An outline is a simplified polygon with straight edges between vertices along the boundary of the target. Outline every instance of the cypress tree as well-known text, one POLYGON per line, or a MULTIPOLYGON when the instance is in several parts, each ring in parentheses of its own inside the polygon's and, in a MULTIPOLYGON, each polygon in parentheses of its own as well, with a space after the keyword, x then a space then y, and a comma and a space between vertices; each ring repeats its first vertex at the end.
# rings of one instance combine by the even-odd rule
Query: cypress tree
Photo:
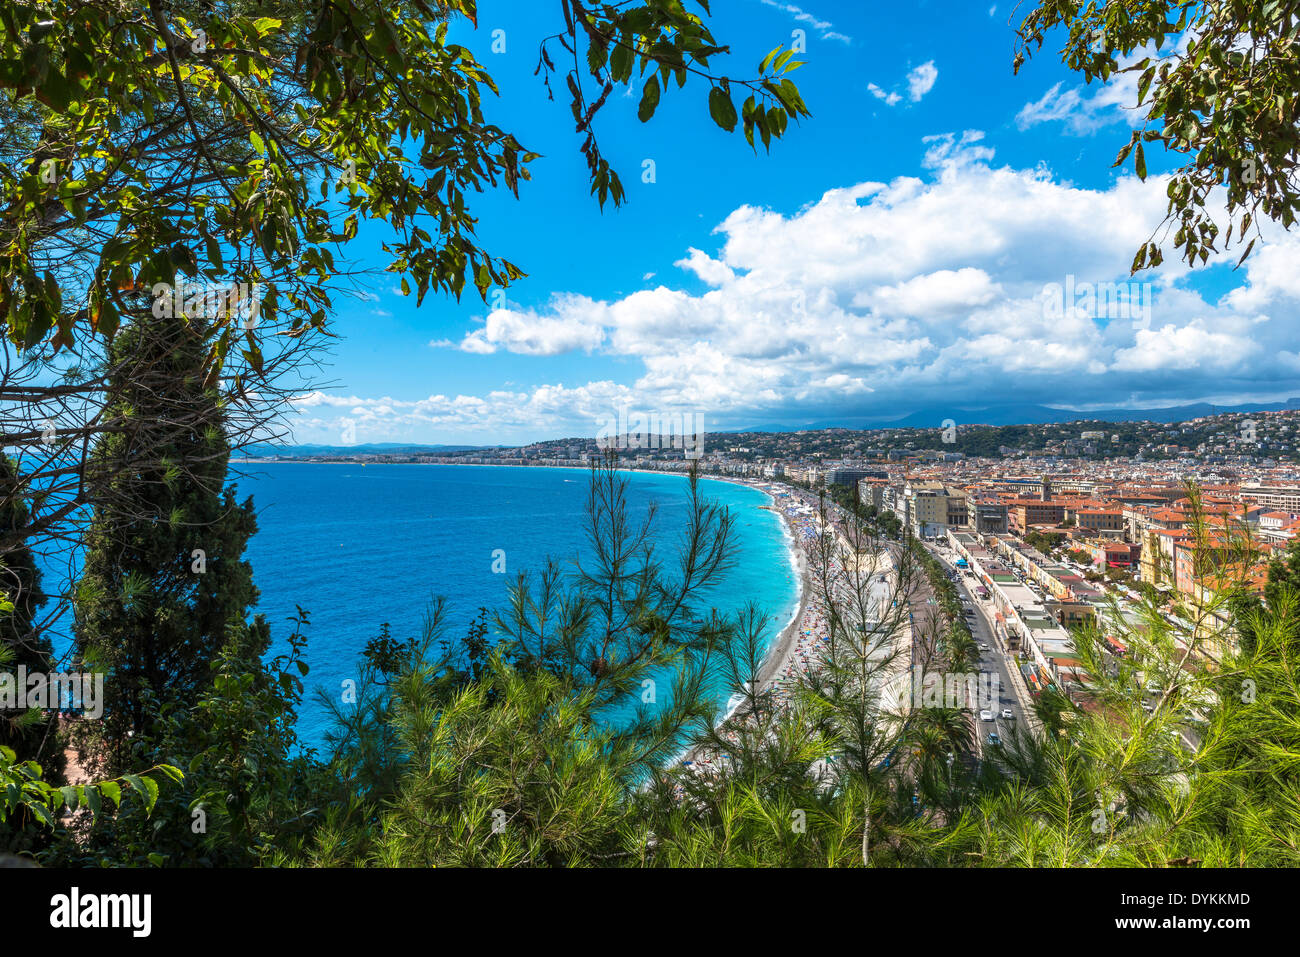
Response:
MULTIPOLYGON (((30 549, 24 544, 10 544, 0 558, 0 674, 14 675, 17 691, 25 687, 16 681, 19 665, 28 672, 48 673, 53 670, 53 653, 50 639, 41 632, 36 620, 37 612, 47 599, 41 588, 41 575, 30 549)), ((36 761, 44 770, 44 780, 56 784, 62 783, 66 763, 57 717, 34 709, 0 707, 0 745, 13 750, 18 761, 36 761)), ((23 492, 15 463, 8 456, 0 456, 0 539, 13 543, 19 540, 27 519, 27 496, 23 492)), ((48 836, 16 828, 7 823, 0 823, 0 847, 13 851, 31 851, 40 847, 48 836)))
POLYGON ((104 737, 119 758, 124 736, 145 733, 151 719, 165 703, 193 703, 210 680, 211 668, 225 640, 228 622, 243 622, 258 598, 250 565, 240 557, 257 526, 251 497, 240 503, 226 481, 230 447, 225 429, 226 409, 219 390, 206 374, 210 344, 205 320, 188 317, 146 318, 118 332, 110 350, 111 375, 106 417, 125 424, 101 437, 92 454, 86 477, 95 511, 88 533, 84 567, 76 594, 76 647, 89 665, 106 671, 104 737))
MULTIPOLYGON (((36 614, 47 599, 41 588, 41 575, 30 549, 24 543, 7 548, 0 560, 0 646, 7 661, 0 661, 0 671, 16 674, 18 666, 24 666, 28 672, 50 672, 53 666, 53 653, 50 639, 37 628, 36 614)), ((39 713, 20 709, 0 709, 0 743, 13 749, 21 760, 39 760, 49 769, 54 764, 63 765, 51 734, 53 722, 41 719, 39 713)), ((17 541, 27 518, 27 497, 22 492, 15 464, 8 456, 0 456, 0 538, 17 541)))

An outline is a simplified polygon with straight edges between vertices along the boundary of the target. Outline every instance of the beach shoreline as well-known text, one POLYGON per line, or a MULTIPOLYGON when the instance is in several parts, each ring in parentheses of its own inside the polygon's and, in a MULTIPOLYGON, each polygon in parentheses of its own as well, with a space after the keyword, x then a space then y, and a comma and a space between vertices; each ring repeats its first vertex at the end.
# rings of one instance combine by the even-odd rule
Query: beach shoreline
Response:
MULTIPOLYGON (((766 497, 767 504, 761 507, 776 517, 782 528, 786 556, 795 577, 796 597, 791 606, 792 612, 780 631, 768 645, 755 677, 760 692, 772 691, 791 668, 796 666, 800 635, 809 626, 807 621, 812 595, 812 583, 807 558, 800 541, 799 528, 794 518, 770 489, 772 483, 730 476, 700 474, 699 479, 744 486, 760 492, 766 497)), ((590 467, 495 465, 472 463, 371 463, 377 466, 408 464, 447 465, 464 468, 545 468, 558 471, 587 472, 590 467)), ((358 466, 358 462, 300 462, 245 459, 238 463, 245 466, 296 464, 358 466)), ((684 479, 690 477, 685 473, 662 470, 621 467, 618 471, 647 475, 673 476, 684 479)), ((736 708, 724 708, 723 720, 732 716, 736 708)), ((680 757, 689 760, 693 757, 689 750, 680 757)))
POLYGON ((788 539, 787 546, 791 562, 795 569, 798 598, 793 616, 780 634, 770 646, 756 676, 760 691, 772 690, 784 670, 793 663, 798 636, 805 620, 812 590, 812 585, 806 556, 797 536, 797 529, 789 515, 777 506, 773 497, 772 511, 777 512, 788 539))

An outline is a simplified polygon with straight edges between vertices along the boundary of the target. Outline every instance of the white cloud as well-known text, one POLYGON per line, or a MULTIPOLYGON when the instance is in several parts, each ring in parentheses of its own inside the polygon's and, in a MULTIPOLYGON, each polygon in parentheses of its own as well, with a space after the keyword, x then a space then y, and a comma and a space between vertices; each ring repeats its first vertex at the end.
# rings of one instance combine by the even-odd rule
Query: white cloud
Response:
POLYGON ((1283 231, 1269 223, 1263 235, 1268 239, 1264 246, 1257 244, 1248 263, 1247 281, 1227 294, 1225 301, 1230 308, 1244 312, 1261 311, 1280 301, 1288 306, 1287 311, 1292 316, 1300 305, 1300 270, 1296 267, 1300 259, 1300 235, 1283 231))
POLYGON ((958 270, 942 270, 894 284, 861 291, 853 297, 852 306, 856 308, 869 308, 882 315, 920 315, 937 316, 988 304, 1001 290, 983 270, 968 267, 958 270))
MULTIPOLYGON (((460 346, 463 351, 479 354, 490 354, 500 350, 535 356, 555 355, 576 350, 591 352, 603 342, 606 306, 583 296, 570 295, 555 297, 550 314, 543 315, 533 310, 496 309, 489 313, 482 328, 466 335, 460 346)), ((432 342, 435 347, 442 342, 432 342)))
POLYGON ((1140 127, 1145 119, 1142 111, 1130 109, 1136 102, 1137 78, 1131 74, 1116 74, 1089 97, 1079 88, 1062 89, 1063 83, 1057 83, 1037 101, 1026 104, 1016 116, 1017 125, 1022 130, 1047 122, 1062 122, 1070 133, 1080 136, 1089 134, 1109 125, 1126 121, 1134 128, 1140 127))
POLYGON ((421 423, 494 442, 514 428, 536 435, 577 434, 618 401, 663 411, 698 411, 728 427, 886 411, 899 415, 918 408, 1002 400, 1079 406, 1112 396, 1114 403, 1155 404, 1233 393, 1298 394, 1294 321, 1300 301, 1300 237, 1269 231, 1230 292, 1208 300, 1194 288, 1191 271, 1172 255, 1160 269, 1135 278, 1155 287, 1150 317, 1097 316, 1075 306, 1049 311, 1044 289, 1067 282, 1126 282, 1133 253, 1165 215, 1165 178, 1121 176, 1106 189, 1087 189, 1059 180, 1048 170, 998 166, 978 130, 925 138, 922 177, 908 176, 835 188, 794 212, 741 205, 716 226, 716 249, 687 248, 677 263, 707 286, 697 294, 662 285, 603 302, 577 292, 554 296, 545 306, 494 310, 455 345, 466 352, 530 355, 595 354, 620 361, 633 371, 623 381, 551 384, 471 396, 434 396, 415 402, 315 397, 301 403, 317 422, 346 407, 365 428, 399 430, 421 423))
POLYGON ((976 130, 966 130, 959 137, 953 133, 923 137, 923 143, 932 144, 923 156, 922 165, 925 169, 940 170, 948 174, 958 169, 976 164, 983 164, 992 160, 995 154, 991 148, 977 145, 984 139, 984 132, 976 130))
POLYGON ((933 61, 928 61, 909 72, 907 80, 909 92, 909 99, 913 102, 919 102, 933 87, 938 77, 938 71, 933 61))
POLYGON ((764 5, 782 11, 792 16, 796 22, 803 24, 818 32, 823 40, 837 41, 848 44, 852 43, 852 38, 844 34, 833 30, 833 24, 795 5, 774 0, 759 0, 764 5))
POLYGON ((1088 135, 1110 125, 1124 123, 1137 130, 1145 123, 1150 100, 1141 108, 1137 107, 1138 89, 1141 72, 1127 69, 1147 58, 1157 61, 1186 53, 1191 37, 1186 33, 1162 54, 1151 45, 1118 58, 1120 70, 1112 74, 1107 81, 1089 86, 1063 89, 1064 84, 1059 82, 1053 86, 1038 100, 1026 104, 1015 117, 1021 131, 1043 123, 1060 122, 1069 133, 1078 136, 1088 135))
MULTIPOLYGON (((908 101, 917 104, 934 87, 939 74, 932 59, 910 70, 905 79, 908 101)), ((866 89, 874 96, 891 107, 902 101, 904 95, 896 90, 888 91, 871 81, 866 89)))
POLYGON ((897 93, 888 93, 874 83, 868 83, 868 90, 878 99, 885 101, 887 105, 893 106, 901 100, 901 95, 897 93))
POLYGON ((702 251, 693 247, 688 250, 687 257, 674 263, 675 266, 694 272, 701 279, 710 285, 717 286, 725 285, 734 279, 734 272, 723 263, 715 260, 702 251))
POLYGON ((1207 370, 1234 367, 1250 357, 1257 349, 1254 343, 1239 335, 1207 329, 1202 320, 1197 319, 1183 326, 1167 324, 1156 330, 1137 330, 1135 343, 1131 348, 1119 350, 1115 358, 1115 369, 1138 371, 1207 370))

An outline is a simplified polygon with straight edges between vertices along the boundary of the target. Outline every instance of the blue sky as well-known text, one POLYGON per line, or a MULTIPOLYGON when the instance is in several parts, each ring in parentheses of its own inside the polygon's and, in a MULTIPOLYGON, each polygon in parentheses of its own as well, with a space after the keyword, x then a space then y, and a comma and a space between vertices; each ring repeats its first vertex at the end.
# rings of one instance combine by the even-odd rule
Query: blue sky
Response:
MULTIPOLYGON (((1069 282, 1126 282, 1132 255, 1164 216, 1163 162, 1153 155, 1146 185, 1110 165, 1138 117, 1130 77, 1086 88, 1055 59, 1050 44, 1015 77, 1011 6, 935 0, 890 4, 821 0, 715 0, 712 28, 734 54, 713 64, 733 76, 750 76, 766 52, 804 30, 808 63, 793 75, 814 115, 765 154, 717 128, 707 116, 707 85, 670 89, 648 125, 635 117, 640 88, 615 94, 597 122, 600 143, 629 190, 625 207, 601 211, 588 194, 585 167, 564 94, 551 101, 535 71, 539 40, 561 26, 559 3, 482 0, 478 30, 462 23, 454 34, 487 66, 503 95, 486 103, 487 117, 542 155, 517 201, 504 190, 475 199, 482 243, 529 273, 499 300, 402 297, 396 276, 377 274, 360 298, 340 300, 326 388, 303 397, 293 424, 298 442, 514 443, 569 435, 592 435, 616 409, 702 413, 709 428, 786 426, 941 409, 956 421, 978 421, 977 407, 992 400, 1090 408, 1268 400, 1300 394, 1300 359, 1294 346, 1300 251, 1296 238, 1272 231, 1248 267, 1233 273, 1230 261, 1191 273, 1175 262, 1137 278, 1155 305, 1138 317, 1043 305, 1069 282), (505 53, 491 52, 495 30, 504 30, 505 53), (654 183, 641 181, 645 161, 654 162, 654 183)), ((382 229, 365 227, 346 254, 362 264, 382 270, 382 229)))

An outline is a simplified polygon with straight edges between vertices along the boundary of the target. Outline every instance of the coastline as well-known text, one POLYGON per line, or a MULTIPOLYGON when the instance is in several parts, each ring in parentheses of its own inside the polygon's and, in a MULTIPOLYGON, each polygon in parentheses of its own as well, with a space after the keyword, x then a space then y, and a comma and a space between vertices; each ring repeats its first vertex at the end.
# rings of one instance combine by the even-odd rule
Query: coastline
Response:
MULTIPOLYGON (((796 595, 789 618, 770 642, 755 676, 760 690, 772 690, 785 671, 795 663, 799 637, 804 628, 812 592, 807 559, 799 540, 798 529, 792 516, 785 511, 777 497, 766 486, 771 484, 730 476, 701 475, 701 481, 714 481, 743 486, 761 492, 767 500, 766 506, 757 506, 773 515, 781 525, 787 561, 794 572, 796 595)), ((447 465, 465 468, 543 468, 559 471, 587 472, 587 466, 543 466, 491 465, 483 463, 372 463, 377 466, 409 464, 416 465, 447 465)), ((231 461, 245 467, 286 464, 359 466, 358 462, 302 462, 245 459, 231 461)), ((620 471, 645 475, 672 476, 684 479, 689 477, 686 473, 652 469, 620 468, 620 471)), ((724 720, 732 715, 736 709, 724 707, 724 720)), ((680 756, 689 760, 690 753, 680 756)))
POLYGON ((807 612, 812 588, 806 555, 798 540, 794 523, 787 513, 779 509, 773 496, 772 511, 777 512, 787 537, 787 549, 795 574, 798 597, 793 615, 783 630, 772 643, 759 669, 757 677, 760 691, 771 689, 787 666, 793 663, 797 640, 807 612))
MULTIPOLYGON (((783 531, 787 556, 795 574, 796 598, 792 615, 778 635, 771 641, 755 676, 760 691, 771 690, 787 666, 793 664, 799 635, 808 609, 812 588, 806 556, 798 538, 797 529, 792 518, 780 505, 775 495, 759 484, 751 481, 729 477, 701 476, 701 480, 712 480, 745 486, 761 492, 768 498, 769 503, 766 509, 777 517, 783 531)), ((650 470, 625 470, 642 472, 646 474, 674 474, 650 470)), ((727 710, 725 717, 729 717, 735 712, 733 708, 727 710)))
MULTIPOLYGON (((782 525, 788 559, 794 571, 798 598, 792 616, 780 632, 769 645, 755 676, 759 692, 779 692, 778 683, 793 669, 799 667, 800 640, 804 632, 815 624, 808 620, 812 605, 813 588, 807 557, 801 544, 795 519, 768 489, 749 481, 734 479, 719 479, 748 486, 764 493, 771 503, 764 509, 777 515, 782 525)), ((674 764, 690 766, 697 773, 707 773, 719 755, 701 751, 698 747, 688 747, 675 759, 674 764)), ((722 722, 732 719, 745 704, 743 700, 725 710, 722 722)))

